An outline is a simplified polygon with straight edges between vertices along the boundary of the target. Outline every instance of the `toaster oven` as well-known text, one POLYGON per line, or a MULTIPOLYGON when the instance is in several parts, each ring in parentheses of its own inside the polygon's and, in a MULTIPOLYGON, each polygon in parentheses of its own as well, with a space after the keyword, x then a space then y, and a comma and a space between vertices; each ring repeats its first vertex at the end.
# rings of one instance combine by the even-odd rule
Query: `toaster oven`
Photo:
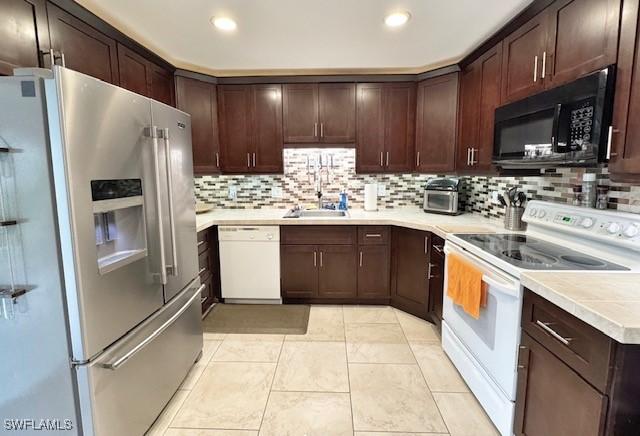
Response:
POLYGON ((459 178, 434 178, 428 180, 424 191, 423 208, 425 212, 452 215, 457 215, 462 213, 459 209, 459 198, 461 182, 459 178))

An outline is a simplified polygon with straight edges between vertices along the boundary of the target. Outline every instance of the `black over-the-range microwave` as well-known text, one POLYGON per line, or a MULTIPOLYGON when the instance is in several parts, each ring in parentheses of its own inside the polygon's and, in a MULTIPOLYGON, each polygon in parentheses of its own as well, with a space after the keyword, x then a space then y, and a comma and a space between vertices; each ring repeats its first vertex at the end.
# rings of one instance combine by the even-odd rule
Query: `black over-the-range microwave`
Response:
POLYGON ((508 169, 525 168, 540 168, 556 166, 593 166, 609 157, 615 69, 611 66, 572 82, 507 105, 497 108, 495 114, 494 148, 493 161, 497 166, 508 169))

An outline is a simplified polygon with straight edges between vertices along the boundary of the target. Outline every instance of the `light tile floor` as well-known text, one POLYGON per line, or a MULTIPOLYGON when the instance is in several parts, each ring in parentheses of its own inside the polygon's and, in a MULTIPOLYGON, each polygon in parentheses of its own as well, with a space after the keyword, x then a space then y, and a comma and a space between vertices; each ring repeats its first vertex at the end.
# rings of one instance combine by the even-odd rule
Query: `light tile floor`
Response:
POLYGON ((440 346, 438 335, 431 324, 393 308, 382 306, 311 306, 308 334, 295 336, 271 335, 232 335, 206 334, 202 359, 194 366, 181 387, 148 433, 153 436, 405 436, 409 435, 494 436, 498 433, 440 346))

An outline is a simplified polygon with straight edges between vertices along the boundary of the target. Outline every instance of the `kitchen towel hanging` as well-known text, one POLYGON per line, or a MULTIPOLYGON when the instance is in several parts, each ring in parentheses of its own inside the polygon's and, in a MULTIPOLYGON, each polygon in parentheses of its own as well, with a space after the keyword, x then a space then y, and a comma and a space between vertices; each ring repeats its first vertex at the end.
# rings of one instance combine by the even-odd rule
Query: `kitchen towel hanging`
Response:
POLYGON ((462 307, 464 311, 475 319, 479 319, 480 315, 480 308, 487 306, 487 291, 484 283, 482 279, 483 275, 482 272, 455 254, 449 254, 447 257, 447 275, 448 279, 447 290, 447 296, 452 299, 455 304, 462 307))

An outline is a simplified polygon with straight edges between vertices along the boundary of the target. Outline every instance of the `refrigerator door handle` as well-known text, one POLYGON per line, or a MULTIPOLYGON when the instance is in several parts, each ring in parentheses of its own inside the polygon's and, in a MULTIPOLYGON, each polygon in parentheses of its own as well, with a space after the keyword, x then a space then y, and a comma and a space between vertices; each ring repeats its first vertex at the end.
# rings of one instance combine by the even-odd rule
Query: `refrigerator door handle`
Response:
POLYGON ((152 139, 153 153, 153 167, 155 182, 155 196, 157 212, 160 255, 160 261, 161 267, 160 271, 161 281, 163 285, 167 284, 167 279, 165 255, 163 222, 162 217, 162 197, 160 183, 160 166, 159 157, 158 130, 156 126, 150 126, 147 130, 148 136, 152 139))
POLYGON ((170 143, 169 136, 169 128, 163 128, 163 137, 165 146, 166 164, 166 169, 168 185, 168 200, 170 227, 170 236, 172 248, 171 252, 172 258, 172 264, 169 266, 172 276, 178 276, 178 263, 176 239, 175 220, 175 212, 173 194, 172 164, 170 143))
POLYGON ((116 370, 124 364, 136 354, 142 350, 160 335, 178 319, 191 305, 194 300, 200 296, 202 291, 207 286, 203 283, 198 289, 179 310, 160 326, 156 329, 148 336, 125 354, 112 360, 112 361, 100 364, 101 367, 111 370, 116 370))

